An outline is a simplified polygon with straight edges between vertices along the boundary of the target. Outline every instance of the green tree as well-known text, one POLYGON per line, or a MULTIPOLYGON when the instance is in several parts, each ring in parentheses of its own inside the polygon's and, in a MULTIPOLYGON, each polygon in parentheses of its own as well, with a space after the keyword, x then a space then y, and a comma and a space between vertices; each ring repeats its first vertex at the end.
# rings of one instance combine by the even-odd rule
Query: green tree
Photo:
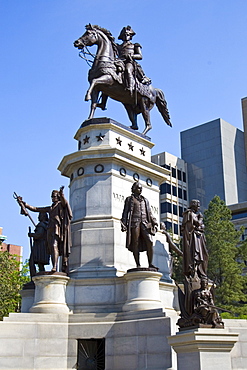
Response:
MULTIPOLYGON (((243 262, 246 258, 246 243, 241 243, 240 240, 243 230, 235 230, 233 223, 231 221, 231 212, 219 196, 215 196, 209 204, 208 208, 204 214, 205 232, 209 254, 208 275, 217 285, 215 301, 217 305, 223 305, 234 311, 234 307, 241 306, 240 301, 245 302, 246 277, 242 273, 244 266, 243 262)), ((235 312, 239 312, 239 310, 235 310, 235 312)))
POLYGON ((12 255, 6 251, 0 251, 0 321, 11 312, 18 312, 20 305, 21 301, 21 297, 19 292, 24 284, 31 280, 27 274, 28 270, 27 265, 27 261, 23 266, 20 271, 21 263, 17 259, 17 255, 12 255))

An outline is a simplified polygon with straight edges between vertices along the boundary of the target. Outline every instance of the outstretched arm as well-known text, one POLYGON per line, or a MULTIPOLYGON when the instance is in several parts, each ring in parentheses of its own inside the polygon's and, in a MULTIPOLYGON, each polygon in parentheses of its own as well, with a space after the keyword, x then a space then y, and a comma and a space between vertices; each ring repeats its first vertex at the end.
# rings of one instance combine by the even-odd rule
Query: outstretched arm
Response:
POLYGON ((36 207, 29 205, 25 202, 24 203, 26 208, 30 210, 30 211, 37 212, 49 212, 50 210, 50 206, 44 207, 36 207))
POLYGON ((60 199, 62 206, 65 207, 67 202, 64 196, 63 190, 64 188, 64 186, 61 186, 59 191, 60 199))

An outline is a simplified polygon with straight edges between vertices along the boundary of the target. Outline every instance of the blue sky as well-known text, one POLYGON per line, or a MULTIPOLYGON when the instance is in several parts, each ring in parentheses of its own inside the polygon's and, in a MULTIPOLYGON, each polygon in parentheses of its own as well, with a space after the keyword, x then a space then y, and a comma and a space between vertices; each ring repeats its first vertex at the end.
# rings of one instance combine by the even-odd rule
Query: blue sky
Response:
MULTIPOLYGON (((19 215, 19 209, 12 196, 14 191, 21 195, 30 204, 40 206, 50 205, 50 191, 65 185, 65 193, 68 197, 68 179, 61 176, 57 168, 63 156, 77 150, 77 143, 73 138, 81 123, 87 118, 90 104, 83 101, 88 85, 87 78, 88 66, 78 55, 78 50, 73 47, 73 41, 83 34, 87 23, 97 24, 108 29, 117 38, 122 27, 130 24, 137 34, 132 40, 142 45, 143 59, 141 63, 145 72, 152 80, 153 86, 162 89, 165 93, 173 127, 166 126, 156 107, 151 112, 153 128, 149 133, 154 144, 153 154, 164 151, 180 156, 179 132, 217 118, 222 118, 242 130, 241 98, 247 96, 247 75, 246 71, 247 51, 247 0, 127 0, 123 1, 97 0, 92 1, 78 0, 2 0, 0 4, 1 27, 0 90, 1 150, 1 179, 0 188, 1 204, 0 223, 9 243, 23 245, 25 259, 29 254, 29 242, 27 237, 28 219, 19 215)), ((109 100, 107 112, 97 111, 95 117, 107 116, 129 126, 129 122, 123 106, 119 103, 109 100)), ((141 131, 145 128, 140 115, 138 121, 141 131)))

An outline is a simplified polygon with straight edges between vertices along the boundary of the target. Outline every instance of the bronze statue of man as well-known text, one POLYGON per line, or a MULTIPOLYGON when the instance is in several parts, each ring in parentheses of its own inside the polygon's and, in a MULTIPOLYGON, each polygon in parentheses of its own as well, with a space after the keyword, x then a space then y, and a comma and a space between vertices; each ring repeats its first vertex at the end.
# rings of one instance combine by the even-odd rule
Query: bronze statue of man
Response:
POLYGON ((117 45, 118 48, 119 58, 124 61, 125 66, 125 70, 124 74, 125 78, 125 83, 126 87, 130 92, 132 94, 134 90, 136 81, 135 80, 136 77, 141 83, 149 85, 152 81, 147 77, 146 77, 142 68, 135 60, 142 60, 141 44, 137 43, 131 43, 132 37, 136 34, 130 26, 127 26, 122 29, 118 38, 124 42, 120 45, 117 45))
POLYGON ((197 272, 198 277, 206 279, 207 277, 208 254, 204 232, 203 215, 199 212, 200 204, 199 200, 194 199, 190 203, 189 207, 183 214, 182 230, 183 240, 183 272, 186 277, 194 277, 197 272))
POLYGON ((137 268, 140 267, 140 260, 139 256, 140 252, 145 251, 147 252, 148 263, 150 268, 158 269, 152 264, 153 256, 153 246, 152 235, 154 235, 157 230, 158 224, 156 220, 153 216, 151 210, 148 200, 141 195, 142 190, 142 186, 139 182, 135 182, 132 187, 132 195, 126 198, 121 220, 121 227, 122 231, 127 231, 126 242, 126 247, 133 253, 137 268))
POLYGON ((40 212, 38 217, 39 221, 33 233, 31 232, 28 233, 28 236, 33 239, 33 243, 29 260, 29 266, 31 278, 36 275, 36 269, 35 265, 37 264, 40 272, 45 270, 45 265, 49 265, 50 256, 48 252, 47 245, 47 235, 48 219, 48 215, 44 212, 40 212))
POLYGON ((52 272, 56 272, 58 268, 58 259, 60 255, 62 258, 62 272, 68 273, 68 258, 70 253, 71 241, 70 226, 70 222, 72 218, 72 212, 68 202, 65 198, 63 192, 63 187, 61 187, 59 191, 53 189, 51 196, 52 202, 51 206, 41 207, 35 207, 31 206, 24 202, 22 202, 26 208, 32 211, 37 212, 47 212, 49 215, 49 220, 47 230, 47 241, 48 251, 51 256, 52 264, 52 272))

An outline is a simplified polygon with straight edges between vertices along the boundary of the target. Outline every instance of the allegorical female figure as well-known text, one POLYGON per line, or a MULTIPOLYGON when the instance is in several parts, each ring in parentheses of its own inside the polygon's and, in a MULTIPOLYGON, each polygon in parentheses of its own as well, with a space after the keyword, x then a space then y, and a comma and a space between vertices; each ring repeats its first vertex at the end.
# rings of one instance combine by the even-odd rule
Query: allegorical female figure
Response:
POLYGON ((195 291, 194 294, 194 313, 199 317, 201 322, 205 324, 209 324, 213 326, 214 327, 219 326, 223 327, 223 323, 218 313, 217 309, 214 305, 213 297, 211 292, 208 288, 208 281, 205 279, 201 279, 201 287, 200 289, 195 291))
POLYGON ((182 230, 183 238, 183 272, 186 277, 194 277, 197 272, 198 277, 206 279, 207 277, 208 254, 204 232, 203 215, 199 212, 200 204, 199 200, 192 200, 189 207, 183 214, 182 230))

